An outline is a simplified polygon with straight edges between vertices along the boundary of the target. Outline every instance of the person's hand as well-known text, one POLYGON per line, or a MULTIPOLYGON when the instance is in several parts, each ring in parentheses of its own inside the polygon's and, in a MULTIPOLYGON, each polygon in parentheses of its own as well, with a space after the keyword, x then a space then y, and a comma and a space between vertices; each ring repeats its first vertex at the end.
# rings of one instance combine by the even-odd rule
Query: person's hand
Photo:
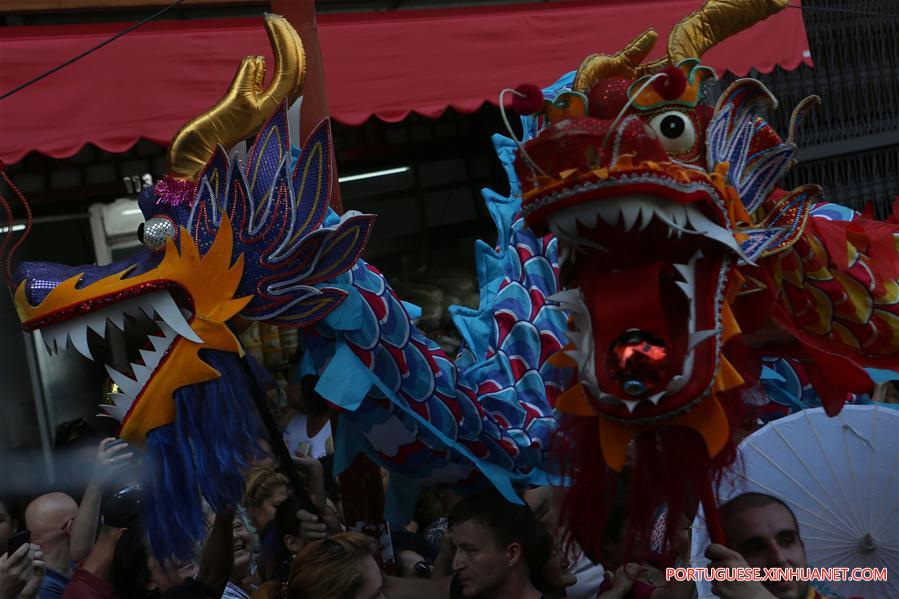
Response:
MULTIPOLYGON (((759 582, 751 581, 717 581, 712 583, 712 591, 721 599, 775 599, 773 595, 759 582)), ((709 568, 749 568, 743 556, 739 553, 719 544, 711 544, 706 550, 705 555, 710 561, 709 568)))
POLYGON ((600 595, 598 599, 623 599, 630 591, 635 580, 641 569, 639 565, 635 563, 629 563, 618 568, 615 572, 611 574, 612 587, 600 595))
POLYGON ((20 599, 28 599, 37 598, 45 575, 45 566, 41 549, 38 545, 31 544, 29 553, 32 555, 32 574, 25 586, 19 594, 20 599))
POLYGON ((323 539, 327 536, 327 525, 316 515, 300 508, 297 513, 297 518, 300 522, 300 536, 303 542, 306 543, 316 540, 323 539))
POLYGON ((452 563, 455 550, 452 541, 452 535, 449 529, 440 538, 438 544, 438 555, 434 562, 434 572, 431 577, 450 576, 453 572, 452 563))
POLYGON ((97 451, 92 479, 99 484, 103 484, 113 477, 121 468, 134 454, 130 451, 130 446, 126 443, 115 438, 105 438, 100 443, 97 451))
POLYGON ((293 461, 296 468, 305 478, 305 484, 310 500, 318 513, 320 522, 324 523, 328 532, 335 533, 343 530, 338 514, 328 505, 324 479, 324 470, 321 461, 305 453, 304 448, 301 442, 296 451, 293 461))
POLYGON ((326 494, 324 483, 324 470, 321 462, 317 459, 307 454, 304 450, 308 450, 308 445, 301 443, 298 447, 293 458, 294 465, 297 469, 305 478, 305 485, 315 508, 321 513, 324 506, 324 501, 326 494))
POLYGON ((44 567, 43 556, 39 546, 35 544, 25 544, 20 547, 11 555, 4 553, 0 558, 0 599, 14 599, 18 597, 30 598, 36 597, 44 575, 44 567))

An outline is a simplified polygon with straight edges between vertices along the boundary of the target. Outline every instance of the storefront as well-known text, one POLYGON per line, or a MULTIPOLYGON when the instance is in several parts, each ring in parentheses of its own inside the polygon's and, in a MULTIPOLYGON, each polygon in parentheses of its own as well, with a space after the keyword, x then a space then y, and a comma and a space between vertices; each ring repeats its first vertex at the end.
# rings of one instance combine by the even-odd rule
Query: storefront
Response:
MULTIPOLYGON (((450 266, 474 268, 467 255, 476 237, 490 237, 490 223, 478 201, 478 188, 502 182, 500 170, 489 154, 489 135, 502 130, 496 107, 501 89, 523 83, 550 84, 590 53, 618 51, 647 25, 655 26, 662 40, 676 21, 702 4, 696 1, 572 2, 320 15, 318 29, 329 111, 334 120, 343 205, 380 214, 369 258, 386 270, 402 295, 448 294, 434 305, 472 301, 472 288, 463 288, 464 273, 447 274, 450 266)), ((0 163, 15 166, 33 152, 61 161, 80 154, 87 145, 112 154, 146 148, 146 169, 125 173, 133 189, 92 198, 93 212, 82 201, 66 212, 58 200, 47 213, 74 215, 78 220, 38 220, 30 249, 42 259, 73 263, 107 260, 133 243, 133 195, 145 172, 154 180, 163 174, 162 150, 152 144, 165 145, 183 122, 217 102, 242 56, 272 53, 258 18, 152 22, 0 102, 0 163)), ((93 414, 105 373, 74 353, 50 357, 17 332, 11 304, 2 304, 3 382, 4 446, 43 446, 47 452, 61 423, 93 414)), ((58 26, 7 27, 0 30, 0 93, 4 93, 125 29, 121 22, 58 26)), ((711 67, 738 75, 811 63, 800 10, 788 10, 710 50, 703 60, 711 67)), ((259 330, 259 356, 284 380, 295 340, 277 330, 259 330)), ((651 56, 662 56, 665 44, 661 43, 651 56)))

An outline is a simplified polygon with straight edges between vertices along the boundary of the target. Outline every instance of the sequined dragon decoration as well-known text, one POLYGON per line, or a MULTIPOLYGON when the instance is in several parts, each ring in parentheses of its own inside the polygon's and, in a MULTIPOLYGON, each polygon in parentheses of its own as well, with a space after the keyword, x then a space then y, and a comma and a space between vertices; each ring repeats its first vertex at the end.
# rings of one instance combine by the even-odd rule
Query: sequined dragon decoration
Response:
MULTIPOLYGON (((146 248, 113 264, 70 267, 52 263, 22 262, 13 277, 16 306, 25 331, 38 331, 51 354, 71 347, 92 359, 88 335, 103 335, 142 314, 158 324, 129 375, 106 366, 119 391, 101 409, 121 421, 119 437, 144 451, 143 491, 147 499, 147 525, 153 550, 160 556, 186 554, 205 533, 200 498, 216 509, 239 502, 242 492, 241 470, 252 456, 259 427, 249 395, 252 383, 241 361, 246 359, 235 331, 249 319, 299 329, 304 350, 301 370, 320 377, 316 390, 342 412, 336 436, 336 469, 339 473, 360 450, 392 472, 392 484, 403 490, 419 484, 441 484, 473 489, 490 481, 515 500, 514 486, 547 481, 543 457, 556 427, 550 403, 562 387, 562 371, 547 360, 563 346, 565 318, 544 299, 557 291, 556 241, 550 236, 535 239, 516 216, 518 201, 488 193, 488 202, 500 232, 498 250, 483 243, 478 250, 482 308, 456 310, 455 317, 469 344, 456 363, 414 326, 408 310, 376 269, 360 259, 375 217, 350 211, 338 216, 330 207, 331 134, 327 120, 317 125, 301 149, 290 148, 287 106, 301 94, 305 69, 302 42, 287 21, 272 15, 265 24, 277 58, 271 85, 261 90, 265 64, 258 58, 245 59, 227 95, 210 111, 182 127, 169 148, 169 173, 138 199, 145 221, 138 232, 146 248), (244 162, 229 149, 254 134, 244 162)), ((511 165, 514 146, 501 147, 511 165)))
POLYGON ((776 366, 807 378, 829 415, 835 415, 850 396, 869 393, 873 386, 865 367, 899 370, 899 228, 822 201, 822 189, 806 184, 786 192, 778 186, 796 158, 795 129, 804 112, 819 100, 809 97, 793 110, 788 137, 782 140, 760 115, 777 103, 761 82, 742 78, 723 91, 714 105, 705 101, 715 74, 698 59, 713 45, 787 6, 783 0, 711 1, 672 29, 665 59, 644 63, 658 36, 647 30, 616 55, 587 57, 576 72, 543 94, 528 84, 515 91, 527 134, 515 162, 522 189, 522 215, 536 234, 553 233, 560 245, 560 293, 553 297, 569 314, 567 346, 552 362, 576 371, 554 406, 565 414, 571 487, 566 508, 568 523, 582 547, 596 550, 615 476, 631 460, 630 522, 636 539, 644 539, 654 510, 667 503, 672 531, 681 512, 700 497, 716 538, 712 483, 732 459, 733 439, 748 411, 745 400, 777 357, 776 366))
POLYGON ((337 214, 329 208, 330 130, 323 121, 293 159, 285 107, 301 93, 304 65, 301 41, 285 21, 271 16, 266 23, 276 56, 274 81, 263 91, 260 59, 247 59, 222 102, 181 129, 169 149, 169 175, 140 197, 145 250, 111 266, 71 266, 23 262, 14 276, 16 305, 25 330, 39 331, 51 352, 71 346, 89 357, 88 330, 103 336, 109 326, 122 326, 125 314, 145 313, 160 324, 130 376, 110 370, 122 393, 103 409, 122 421, 120 437, 146 450, 144 482, 151 542, 158 555, 179 554, 204 533, 199 496, 216 508, 236 501, 241 492, 240 470, 253 449, 256 426, 235 328, 246 318, 299 328, 304 349, 301 370, 319 377, 317 390, 341 411, 336 436, 338 470, 360 450, 390 471, 398 484, 442 484, 468 488, 490 481, 513 499, 515 487, 552 481, 571 483, 568 517, 581 518, 579 543, 592 549, 602 526, 602 493, 636 437, 638 463, 648 463, 671 484, 645 486, 647 507, 669 486, 684 496, 683 479, 706 477, 730 444, 729 408, 737 405, 761 355, 772 355, 769 337, 784 355, 802 358, 813 377, 840 384, 818 390, 833 412, 849 391, 868 391, 862 366, 896 368, 898 288, 889 261, 895 230, 854 216, 852 223, 827 220, 812 209, 818 189, 776 190, 796 151, 791 137, 784 143, 755 113, 772 99, 758 82, 739 81, 713 107, 703 104, 703 89, 713 74, 696 60, 708 46, 685 44, 686 32, 705 31, 722 38, 768 15, 767 2, 746 2, 725 28, 702 11, 681 23, 669 41, 669 59, 641 66, 655 36, 648 32, 615 57, 590 57, 525 123, 533 135, 522 145, 498 135, 494 144, 510 178, 510 195, 484 193, 499 236, 496 244, 476 247, 481 306, 452 312, 466 345, 454 362, 415 328, 406 306, 376 269, 359 258, 375 219, 360 213, 337 214), (255 133, 244 162, 227 151, 255 133), (695 464, 668 464, 672 456, 695 458, 695 464), (562 463, 549 457, 553 446, 565 449, 562 463), (560 438, 556 409, 566 413, 560 438), (683 451, 664 451, 683 441, 683 451))

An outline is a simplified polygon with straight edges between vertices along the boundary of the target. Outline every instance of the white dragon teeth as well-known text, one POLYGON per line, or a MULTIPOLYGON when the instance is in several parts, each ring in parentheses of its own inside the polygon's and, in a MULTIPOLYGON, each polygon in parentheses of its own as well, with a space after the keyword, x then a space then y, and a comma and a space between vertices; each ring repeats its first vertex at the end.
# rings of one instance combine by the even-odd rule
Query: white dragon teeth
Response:
POLYGON ((641 203, 640 207, 640 211, 641 225, 639 229, 641 232, 646 229, 651 222, 653 218, 656 213, 652 205, 647 203, 641 203))
POLYGON ((689 314, 688 329, 688 333, 695 333, 695 322, 696 318, 695 301, 695 287, 696 279, 695 274, 697 262, 703 257, 701 250, 697 250, 690 259, 687 264, 673 264, 672 266, 676 270, 683 280, 681 281, 675 281, 675 285, 682 291, 688 300, 690 309, 689 314))
POLYGON ((177 335, 174 330, 162 321, 155 321, 163 334, 162 338, 156 335, 148 335, 148 339, 153 347, 156 353, 161 354, 169 347, 174 339, 177 335))
POLYGON ((138 382, 130 378, 108 365, 105 365, 106 370, 113 382, 117 385, 121 392, 131 398, 135 398, 140 391, 141 387, 138 382))
POLYGON ((132 363, 131 367, 137 383, 142 388, 146 383, 149 379, 152 374, 152 370, 146 366, 132 363))
POLYGON ((672 221, 678 227, 684 228, 687 223, 687 211, 694 209, 691 207, 685 207, 681 205, 673 204, 666 207, 665 211, 672 221))
POLYGON ((139 352, 147 368, 154 369, 158 364, 161 359, 162 355, 159 351, 154 351, 142 349, 139 352))
POLYGON ((68 338, 68 330, 65 324, 57 324, 41 330, 42 337, 47 348, 49 354, 57 353, 65 350, 68 338))
POLYGON ((676 393, 682 389, 686 385, 687 379, 682 375, 677 375, 670 380, 667 386, 666 391, 672 394, 676 393))
POLYGON ((555 236, 562 238, 575 237, 577 234, 577 228, 578 222, 576 214, 568 214, 563 218, 555 219, 548 225, 555 236))
POLYGON ((619 212, 616 204, 608 202, 604 203, 601 202, 595 205, 595 210, 598 216, 605 223, 613 226, 617 225, 619 212))
POLYGON ((596 242, 581 237, 578 232, 578 223, 587 228, 595 228, 600 219, 610 226, 619 227, 626 232, 633 230, 634 226, 639 222, 639 231, 644 231, 655 217, 668 227, 668 237, 675 236, 679 238, 684 234, 704 236, 725 246, 735 253, 742 261, 752 264, 730 230, 716 224, 708 218, 694 205, 683 205, 656 197, 645 195, 632 195, 614 199, 602 199, 561 210, 551 217, 549 225, 553 233, 578 245, 593 247, 596 242))
POLYGON ((627 232, 631 230, 636 222, 641 210, 641 204, 636 202, 630 202, 621 204, 621 212, 623 229, 627 232))
POLYGON ((676 263, 672 265, 675 270, 681 275, 683 281, 691 285, 693 284, 694 272, 694 265, 689 263, 687 264, 682 264, 676 263))
POLYGON ((675 281, 675 285, 681 290, 688 299, 692 301, 694 298, 693 287, 692 283, 683 281, 675 281))
POLYGON ((716 329, 708 329, 706 330, 690 333, 688 343, 688 350, 691 350, 704 341, 717 335, 720 331, 716 329))
POLYGON ((626 407, 628 409, 629 413, 633 413, 636 407, 642 400, 619 399, 626 407))
POLYGON ((109 417, 122 421, 133 405, 133 399, 121 393, 111 393, 106 396, 114 403, 110 404, 101 404, 100 407, 105 413, 98 414, 98 416, 109 417))
POLYGON ((140 353, 144 364, 131 364, 133 378, 106 365, 109 376, 122 391, 116 395, 115 406, 101 406, 106 413, 101 415, 121 419, 130 408, 131 404, 148 382, 165 354, 179 336, 201 344, 203 340, 193 331, 188 321, 192 313, 178 307, 168 290, 160 290, 147 294, 134 297, 104 306, 82 317, 47 327, 38 331, 50 355, 65 350, 69 344, 87 358, 93 359, 88 342, 88 329, 103 337, 111 330, 110 323, 122 331, 125 327, 125 315, 139 316, 142 312, 152 319, 157 316, 156 323, 163 335, 148 335, 152 349, 141 349, 140 353))
POLYGON ((124 313, 114 313, 109 314, 107 318, 110 323, 111 323, 121 331, 124 331, 125 327, 125 317, 124 313))
POLYGON ((659 401, 666 393, 666 391, 661 391, 647 398, 653 405, 657 405, 659 401))
POLYGON ((93 359, 88 345, 87 336, 88 329, 92 330, 104 337, 109 328, 107 322, 111 323, 122 331, 125 326, 125 314, 137 315, 142 312, 152 318, 156 313, 162 320, 157 322, 169 338, 167 331, 175 333, 201 344, 202 340, 191 328, 183 313, 166 290, 161 290, 149 294, 132 298, 106 306, 80 318, 53 325, 42 329, 41 334, 49 353, 65 350, 69 342, 85 357, 93 359))
POLYGON ((119 314, 125 313, 134 317, 139 317, 142 313, 141 309, 146 296, 137 296, 116 303, 114 306, 114 313, 119 314))
POLYGON ((173 329, 181 336, 197 343, 203 343, 203 341, 193 330, 185 319, 175 301, 167 291, 160 291, 150 294, 148 297, 149 302, 155 312, 173 329))
POLYGON ((696 209, 692 209, 687 211, 688 220, 693 228, 704 236, 714 240, 729 248, 741 258, 744 262, 755 265, 746 255, 731 231, 716 224, 696 209))
POLYGON ((89 314, 84 317, 85 322, 88 328, 95 331, 100 337, 105 337, 107 325, 107 316, 102 313, 102 311, 89 314))

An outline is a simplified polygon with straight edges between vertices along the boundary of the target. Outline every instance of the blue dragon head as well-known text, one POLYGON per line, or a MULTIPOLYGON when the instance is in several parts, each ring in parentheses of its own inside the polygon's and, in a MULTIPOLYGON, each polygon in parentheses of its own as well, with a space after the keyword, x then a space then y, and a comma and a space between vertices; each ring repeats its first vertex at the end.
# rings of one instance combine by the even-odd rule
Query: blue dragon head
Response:
POLYGON ((145 220, 138 233, 145 247, 127 259, 104 266, 67 266, 53 263, 23 262, 14 276, 16 307, 25 331, 40 330, 50 353, 71 346, 92 359, 87 339, 89 329, 104 337, 109 326, 123 327, 125 316, 143 313, 157 321, 161 333, 151 336, 130 376, 106 367, 120 391, 104 409, 122 422, 120 436, 131 444, 145 445, 149 432, 176 421, 178 389, 218 379, 222 374, 209 350, 240 356, 243 351, 232 329, 239 319, 264 320, 277 325, 300 327, 312 325, 339 305, 347 293, 326 283, 353 266, 366 244, 373 221, 371 215, 329 213, 331 170, 331 133, 325 120, 310 135, 297 160, 292 160, 286 106, 300 95, 305 73, 304 49, 294 29, 282 17, 268 16, 265 24, 276 55, 276 68, 270 87, 261 89, 265 66, 262 57, 245 58, 227 94, 214 108, 182 127, 169 149, 169 173, 138 199, 145 220), (256 137, 243 162, 226 151, 255 133, 256 137))

